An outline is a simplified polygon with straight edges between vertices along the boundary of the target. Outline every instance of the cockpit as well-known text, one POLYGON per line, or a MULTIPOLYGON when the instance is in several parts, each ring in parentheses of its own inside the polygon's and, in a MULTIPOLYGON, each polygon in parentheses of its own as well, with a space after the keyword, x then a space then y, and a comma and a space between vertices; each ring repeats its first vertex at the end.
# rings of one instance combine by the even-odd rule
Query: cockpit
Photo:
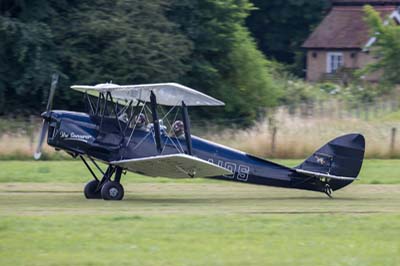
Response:
POLYGON ((134 145, 140 145, 141 141, 137 139, 147 139, 155 144, 158 153, 162 153, 167 145, 171 145, 177 148, 179 153, 186 153, 191 154, 191 146, 190 123, 188 112, 188 106, 219 106, 224 105, 224 103, 207 95, 177 83, 168 83, 133 85, 119 85, 106 83, 93 86, 81 85, 72 86, 71 88, 78 91, 83 92, 87 106, 87 113, 96 124, 99 133, 96 138, 96 142, 112 141, 114 146, 127 147, 137 140, 139 142, 134 145), (182 144, 187 147, 187 151, 183 151, 182 144))

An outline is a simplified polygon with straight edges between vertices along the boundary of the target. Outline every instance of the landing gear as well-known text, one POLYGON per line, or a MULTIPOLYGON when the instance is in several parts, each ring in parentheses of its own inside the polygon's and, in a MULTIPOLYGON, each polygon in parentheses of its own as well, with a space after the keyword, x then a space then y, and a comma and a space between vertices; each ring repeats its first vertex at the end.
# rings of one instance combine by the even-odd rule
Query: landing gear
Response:
POLYGON ((333 190, 331 189, 330 185, 326 183, 324 189, 324 191, 323 191, 329 198, 333 198, 332 195, 333 190))
POLYGON ((84 194, 87 199, 101 199, 101 193, 99 189, 99 183, 101 183, 97 180, 92 180, 85 185, 84 190, 84 194))
POLYGON ((122 200, 124 196, 124 189, 120 182, 121 177, 123 170, 122 168, 109 165, 105 172, 101 171, 100 167, 92 160, 92 161, 103 175, 101 180, 98 179, 89 165, 81 155, 82 160, 85 164, 94 178, 95 179, 87 183, 84 189, 84 194, 87 199, 94 199, 115 200, 122 200), (114 174, 114 180, 111 179, 114 174))
POLYGON ((101 190, 101 197, 105 200, 122 200, 122 199, 124 195, 124 189, 122 185, 121 184, 114 181, 107 181, 103 186, 101 190))

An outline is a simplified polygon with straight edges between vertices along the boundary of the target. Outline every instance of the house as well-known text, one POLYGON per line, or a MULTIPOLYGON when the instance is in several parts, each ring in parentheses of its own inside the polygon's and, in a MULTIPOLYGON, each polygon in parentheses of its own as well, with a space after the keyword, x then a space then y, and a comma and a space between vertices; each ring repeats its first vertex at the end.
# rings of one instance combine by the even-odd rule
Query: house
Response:
MULTIPOLYGON (((362 68, 375 59, 369 52, 369 47, 377 40, 371 36, 367 25, 364 20, 365 14, 363 10, 364 5, 370 5, 381 14, 383 18, 390 18, 400 25, 400 0, 332 0, 332 7, 328 14, 321 23, 303 44, 303 48, 307 49, 307 70, 306 79, 311 82, 324 81, 345 81, 351 74, 354 70, 362 68)), ((379 80, 379 73, 366 77, 366 79, 373 82, 379 80)))

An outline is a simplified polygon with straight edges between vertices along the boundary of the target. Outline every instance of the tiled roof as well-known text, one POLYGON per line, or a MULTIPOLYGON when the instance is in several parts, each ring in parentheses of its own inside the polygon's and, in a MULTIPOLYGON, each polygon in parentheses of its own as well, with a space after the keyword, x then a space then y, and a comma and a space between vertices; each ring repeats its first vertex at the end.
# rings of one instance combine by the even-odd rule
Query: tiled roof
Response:
MULTIPOLYGON (((350 49, 354 48, 358 49, 364 47, 370 38, 368 27, 365 22, 364 19, 365 14, 362 6, 334 6, 330 12, 312 34, 308 38, 303 45, 304 48, 329 49, 336 48, 342 48, 350 49)), ((381 13, 382 17, 386 17, 396 10, 396 6, 375 6, 374 8, 381 13)))
POLYGON ((351 4, 360 5, 364 5, 368 4, 373 5, 400 5, 400 0, 332 0, 332 4, 335 5, 353 5, 351 4))

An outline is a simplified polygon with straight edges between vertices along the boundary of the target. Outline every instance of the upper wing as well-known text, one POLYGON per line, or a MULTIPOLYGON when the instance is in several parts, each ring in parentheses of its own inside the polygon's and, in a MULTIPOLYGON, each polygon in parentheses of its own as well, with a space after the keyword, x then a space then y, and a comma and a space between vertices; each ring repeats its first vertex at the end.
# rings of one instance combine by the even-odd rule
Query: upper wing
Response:
POLYGON ((72 89, 90 94, 91 95, 97 96, 101 93, 110 92, 113 98, 130 101, 130 100, 146 102, 150 102, 150 95, 152 90, 157 98, 157 103, 161 105, 172 106, 180 105, 183 100, 187 106, 223 106, 224 103, 214 98, 190 88, 176 83, 160 83, 158 84, 128 85, 106 84, 99 84, 94 86, 78 85, 71 86, 72 89))
POLYGON ((184 154, 174 154, 172 155, 166 155, 143 158, 118 161, 111 162, 111 164, 116 165, 128 170, 149 176, 155 176, 175 178, 200 177, 209 177, 225 175, 230 175, 232 172, 224 168, 198 158, 184 154))
POLYGON ((338 176, 327 174, 316 172, 309 171, 300 169, 295 169, 296 172, 299 173, 309 176, 320 178, 332 179, 339 180, 344 180, 351 181, 358 180, 357 178, 351 177, 338 176))

